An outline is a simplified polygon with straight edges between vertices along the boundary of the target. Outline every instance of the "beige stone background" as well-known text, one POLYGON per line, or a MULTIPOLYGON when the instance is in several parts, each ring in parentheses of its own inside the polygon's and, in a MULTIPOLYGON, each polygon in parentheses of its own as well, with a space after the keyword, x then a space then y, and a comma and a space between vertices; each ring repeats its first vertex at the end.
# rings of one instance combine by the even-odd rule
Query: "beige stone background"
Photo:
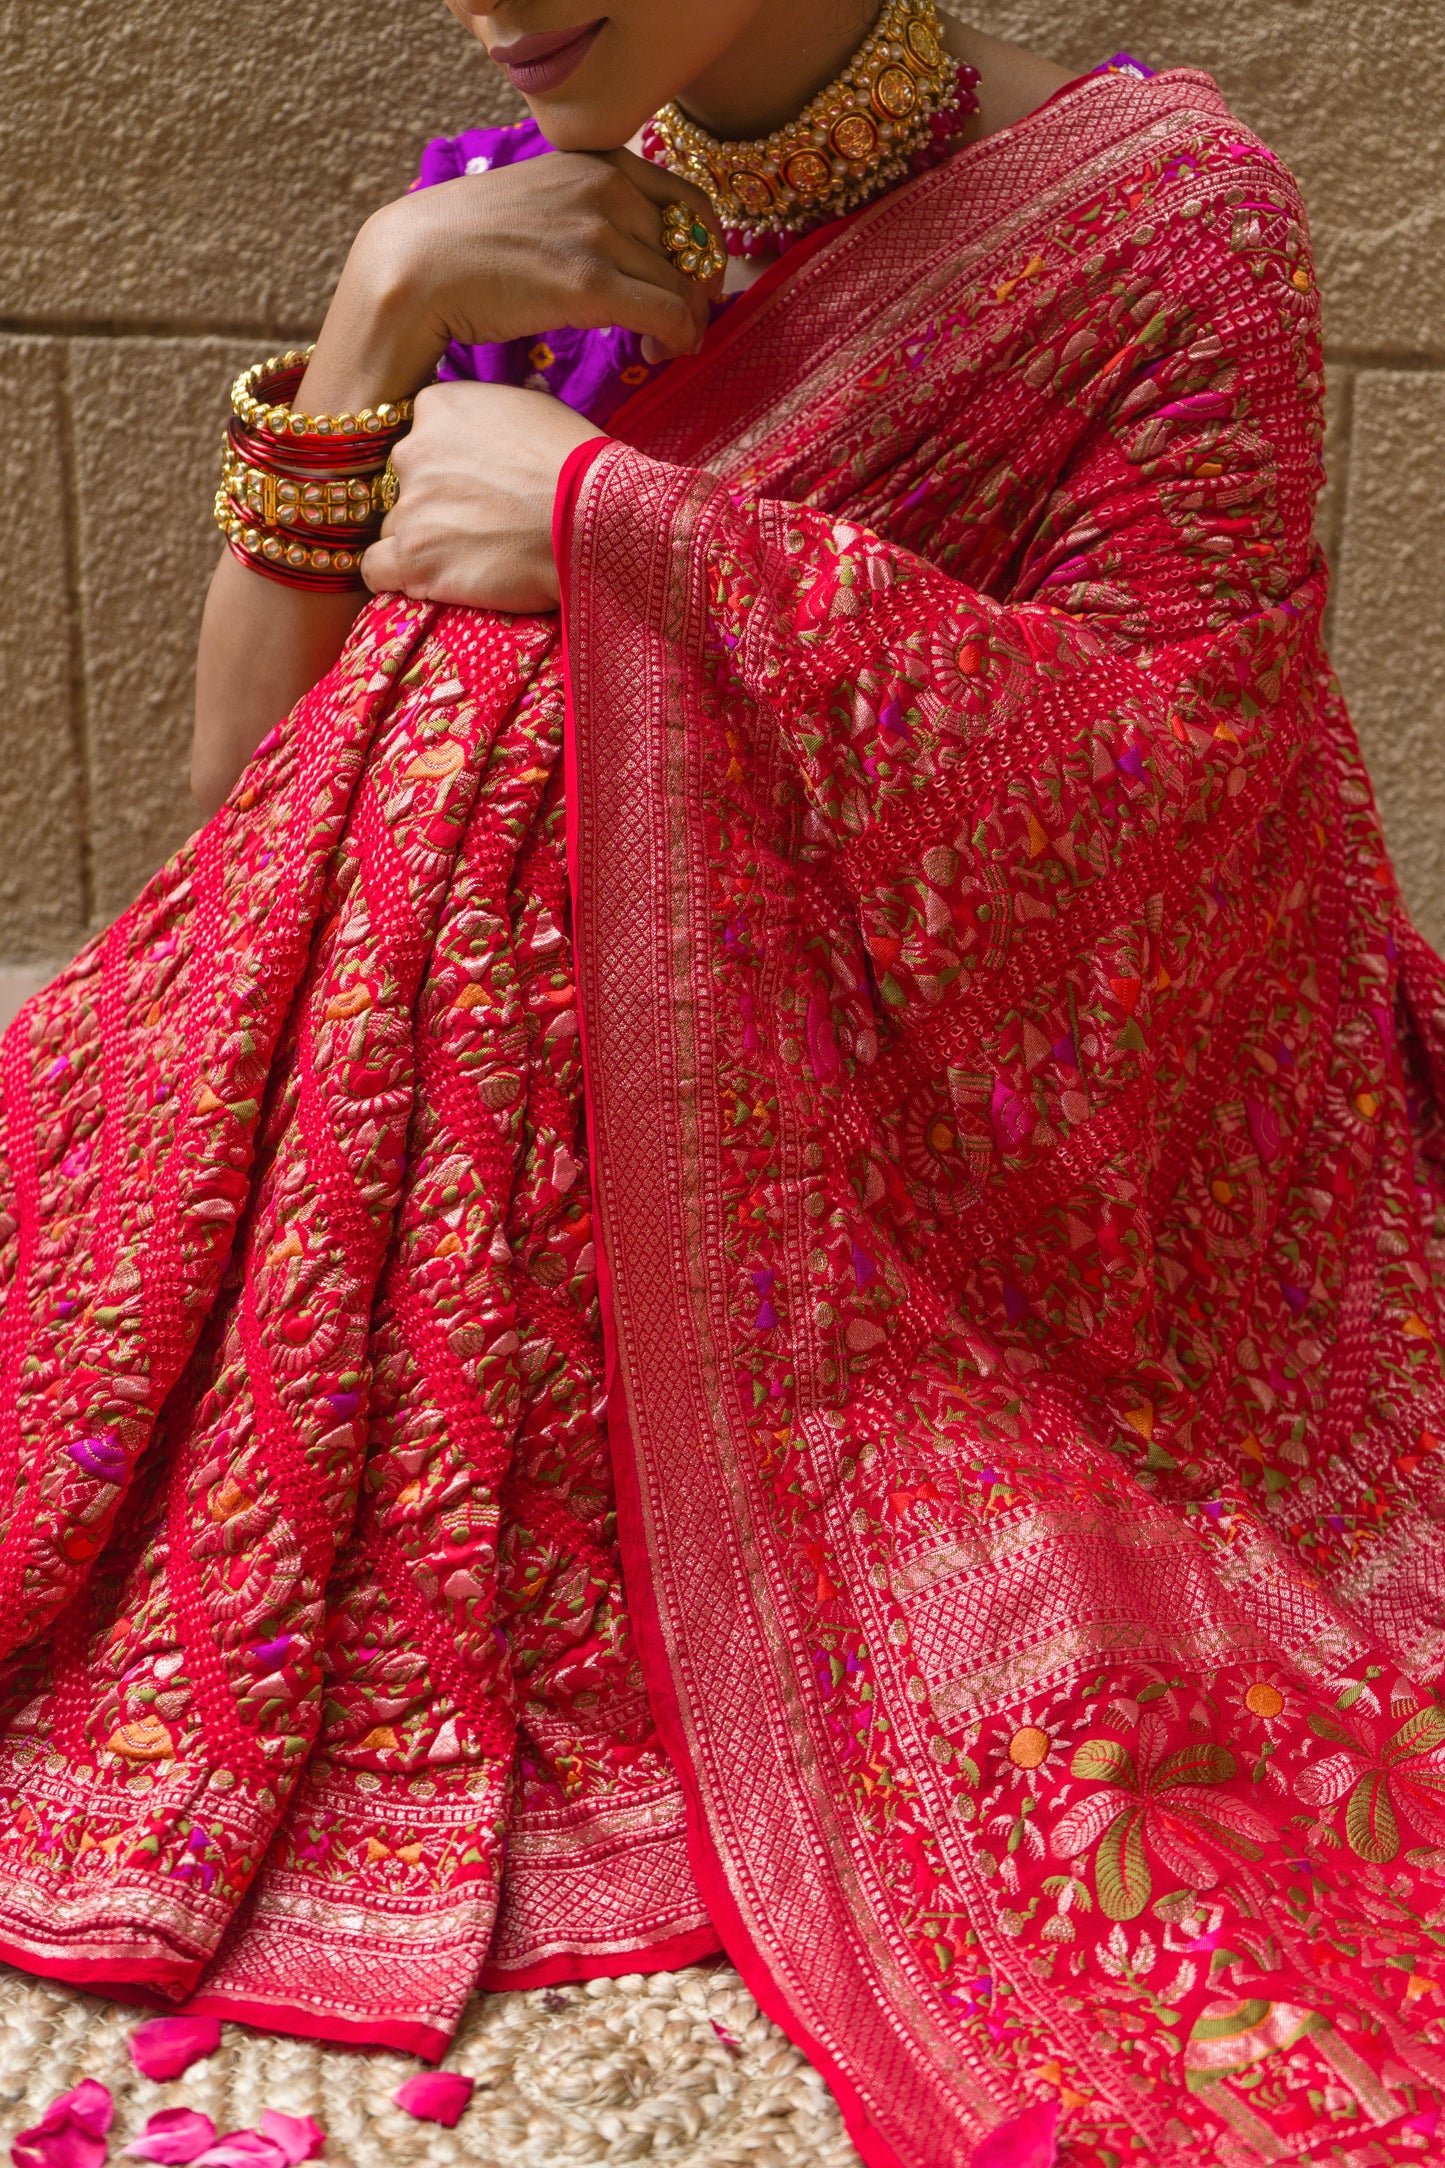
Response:
MULTIPOLYGON (((0 1006, 0 1010, 116 912, 193 823, 185 781, 192 659, 200 601, 217 546, 208 515, 225 390, 235 369, 317 324, 352 234, 370 208, 405 187, 425 138, 504 115, 507 100, 481 51, 433 0, 0 0, 0 1006)), ((977 0, 976 21, 1084 68, 1124 46, 1156 65, 1201 64, 1302 177, 1312 211, 1327 309, 1332 479, 1320 526, 1334 568, 1333 645, 1374 772, 1408 896, 1431 938, 1445 943, 1445 142, 1445 5, 1430 0, 977 0)))

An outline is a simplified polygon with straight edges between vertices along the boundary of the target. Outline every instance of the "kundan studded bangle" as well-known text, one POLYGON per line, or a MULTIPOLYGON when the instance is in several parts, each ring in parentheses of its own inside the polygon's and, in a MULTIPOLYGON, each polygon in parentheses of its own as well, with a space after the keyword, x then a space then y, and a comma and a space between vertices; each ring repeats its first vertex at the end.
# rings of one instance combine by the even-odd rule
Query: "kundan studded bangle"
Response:
POLYGON ((252 523, 223 489, 216 493, 214 511, 216 522, 237 557, 256 570, 283 583, 322 592, 340 592, 361 585, 359 569, 364 544, 344 547, 302 539, 252 523))
POLYGON ((352 472, 334 476, 290 472, 256 460, 234 447, 229 436, 223 440, 222 487, 257 523, 301 531, 318 528, 343 529, 374 526, 381 515, 381 473, 369 477, 352 472))
POLYGON ((314 346, 292 350, 253 366, 236 379, 232 389, 232 411, 244 429, 292 439, 371 440, 401 431, 413 420, 413 402, 407 398, 339 416, 294 414, 288 402, 315 351, 314 346), (275 395, 284 388, 286 398, 278 400, 275 395))
POLYGON ((222 485, 215 498, 215 520, 236 556, 255 570, 285 584, 329 593, 360 586, 360 558, 379 528, 386 508, 384 481, 392 449, 413 418, 413 403, 407 399, 340 416, 298 414, 291 405, 312 351, 296 349, 257 365, 236 379, 222 454, 222 485))

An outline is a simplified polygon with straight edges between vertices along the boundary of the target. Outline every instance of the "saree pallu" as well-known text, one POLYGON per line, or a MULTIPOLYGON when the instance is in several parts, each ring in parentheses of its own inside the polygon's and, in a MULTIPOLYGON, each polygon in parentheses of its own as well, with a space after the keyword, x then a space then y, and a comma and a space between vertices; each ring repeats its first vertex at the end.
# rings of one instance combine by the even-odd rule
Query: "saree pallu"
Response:
POLYGON ((295 2029, 441 2050, 470 1988, 680 1962, 720 1945, 833 2084, 869 2168, 1387 2166, 1432 2157, 1445 2101, 1445 1711, 1441 1711, 1445 974, 1401 909, 1365 775, 1320 646, 1318 310, 1297 191, 1202 76, 1092 81, 795 251, 569 466, 557 509, 565 667, 554 626, 385 599, 195 841, 5 1038, 0 1954, 36 1970, 295 2029))

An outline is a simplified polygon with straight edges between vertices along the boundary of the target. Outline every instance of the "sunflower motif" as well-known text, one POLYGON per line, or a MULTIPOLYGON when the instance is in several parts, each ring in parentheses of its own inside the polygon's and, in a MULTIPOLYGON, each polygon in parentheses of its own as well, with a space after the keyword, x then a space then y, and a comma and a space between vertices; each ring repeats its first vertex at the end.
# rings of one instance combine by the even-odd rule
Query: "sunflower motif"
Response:
POLYGON ((1266 1184, 1252 1157, 1244 1161, 1221 1160, 1202 1154, 1195 1162, 1191 1201, 1197 1218, 1200 1237, 1211 1257, 1223 1261, 1236 1261, 1255 1255, 1267 1224, 1269 1199, 1266 1184))
POLYGON ((1322 1095, 1321 1116, 1347 1140, 1373 1150, 1379 1123, 1386 1109, 1385 1091, 1357 1071, 1355 1076, 1343 1082, 1332 1073, 1327 1077, 1322 1095))
POLYGON ((1091 1718, 1088 1710, 1071 1711, 1067 1705, 1032 1702, 1007 1714, 992 1738, 987 1751, 988 1772, 993 1785, 1004 1790, 1026 1789, 1035 1792, 1064 1778, 1070 1745, 1091 1718))
POLYGON ((1260 1733, 1277 1743, 1292 1735, 1299 1710, 1299 1696, 1272 1668, 1266 1666, 1249 1669, 1235 1681, 1230 1690, 1230 1698, 1239 1718, 1257 1737, 1260 1733))
POLYGON ((961 1117, 946 1094, 931 1087, 912 1094, 905 1104, 902 1139, 903 1168, 911 1190, 941 1218, 957 1218, 978 1195, 975 1161, 986 1163, 990 1148, 986 1133, 969 1134, 976 1125, 961 1117))
POLYGON ((176 1751, 172 1735, 166 1725, 155 1715, 146 1713, 119 1726, 105 1743, 109 1750, 131 1761, 150 1762, 173 1759, 176 1751))
POLYGON ((986 716, 991 728, 1021 705, 1027 677, 1027 656, 1002 637, 998 628, 981 619, 965 622, 950 618, 934 627, 929 649, 930 683, 922 695, 923 712, 932 723, 966 737, 986 716))

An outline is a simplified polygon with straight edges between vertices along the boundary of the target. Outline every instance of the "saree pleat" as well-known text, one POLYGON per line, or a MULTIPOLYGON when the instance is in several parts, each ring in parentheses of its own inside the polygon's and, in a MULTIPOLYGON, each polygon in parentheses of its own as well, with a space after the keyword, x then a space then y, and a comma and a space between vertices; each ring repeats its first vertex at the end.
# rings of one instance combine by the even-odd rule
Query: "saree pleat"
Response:
POLYGON ((1445 1927, 1445 1561, 1442 1557, 1445 972, 1404 917, 1360 758, 1320 645, 1318 307, 1296 190, 1198 75, 1083 85, 791 255, 571 463, 557 507, 565 668, 555 625, 379 600, 333 673, 262 750, 222 813, 5 1037, 0 1329, 0 1953, 31 1968, 290 2028, 440 2052, 469 1989, 727 1954, 832 2082, 868 2168, 1381 2167, 1430 2157, 1445 2104, 1438 1950, 1445 1927))
POLYGON ((255 762, 237 802, 103 943, 42 996, 8 1044, 30 1047, 58 1101, 36 1190, 48 1208, 36 1282, 52 1339, 33 1331, 6 1404, 75 1448, 28 1462, 5 1554, 48 1606, 11 1623, 5 1772, 12 1796, 5 1943, 60 1976, 186 1995, 205 1974, 200 2006, 308 2031, 440 2052, 483 1966, 498 1983, 636 1966, 640 1947, 684 1960, 716 1945, 685 1863, 678 1787, 661 1756, 631 1649, 613 1545, 559 795, 561 695, 547 627, 499 637, 392 605, 335 680, 255 762), (135 1173, 129 1225, 123 1213, 106 1273, 69 1247, 96 1166, 135 1173), (115 1008, 148 1054, 140 1096, 96 1094, 97 1041, 115 1008), (207 1239, 245 1187, 246 1219, 223 1271, 207 1239), (100 1385, 75 1336, 122 1341, 100 1385), (123 1153, 103 1142, 117 1104, 129 1118, 123 1153), (145 1454, 116 1520, 128 1455, 145 1454), (503 1839, 510 1842, 507 1907, 499 1921, 503 1839), (348 764, 338 714, 367 753, 348 764))

